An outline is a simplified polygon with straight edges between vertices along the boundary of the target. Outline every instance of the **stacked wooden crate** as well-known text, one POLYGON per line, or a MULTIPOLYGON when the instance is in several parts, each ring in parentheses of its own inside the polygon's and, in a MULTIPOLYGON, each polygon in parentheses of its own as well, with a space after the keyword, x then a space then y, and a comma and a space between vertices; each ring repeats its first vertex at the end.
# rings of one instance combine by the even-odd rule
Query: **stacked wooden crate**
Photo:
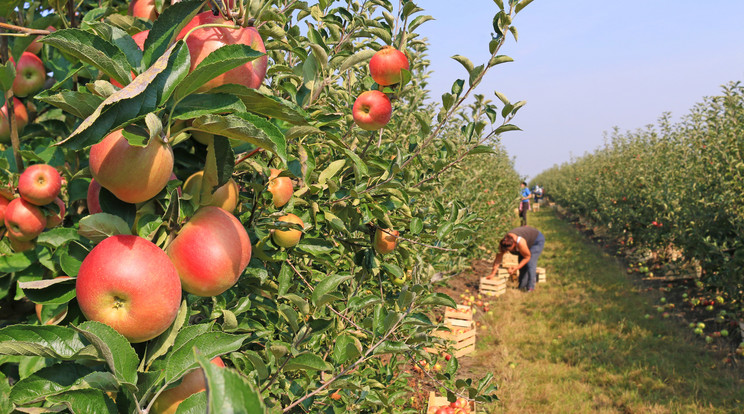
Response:
POLYGON ((481 277, 480 280, 479 290, 482 295, 491 296, 500 296, 506 292, 507 282, 509 275, 506 269, 502 268, 499 268, 496 276, 492 278, 481 277))
POLYGON ((472 353, 475 349, 476 330, 473 318, 473 307, 464 305, 458 305, 457 309, 446 308, 444 323, 449 330, 437 330, 433 332, 433 335, 451 342, 451 346, 454 350, 454 356, 459 357, 472 353))
POLYGON ((546 276, 546 272, 545 268, 539 267, 537 267, 537 282, 539 283, 543 283, 547 282, 546 276))

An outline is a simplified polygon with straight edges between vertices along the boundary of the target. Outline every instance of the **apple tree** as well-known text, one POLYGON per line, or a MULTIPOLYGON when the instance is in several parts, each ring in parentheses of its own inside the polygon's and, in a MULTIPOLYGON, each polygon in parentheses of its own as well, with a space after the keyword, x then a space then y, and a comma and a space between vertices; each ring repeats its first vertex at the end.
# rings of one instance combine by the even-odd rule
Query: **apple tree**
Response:
MULTIPOLYGON (((511 20, 532 0, 494 1, 493 38, 487 45, 491 58, 478 65, 456 54, 464 74, 436 104, 427 89, 427 44, 415 30, 431 18, 413 1, 305 2, 292 0, 132 2, 113 0, 71 2, 42 1, 2 3, 0 86, 4 93, 9 134, 0 161, 3 199, 15 199, 18 177, 29 164, 48 164, 60 171, 65 212, 55 202, 39 207, 45 216, 63 215, 62 222, 22 245, 0 241, 0 293, 4 323, 0 331, 0 412, 153 412, 200 367, 205 391, 183 396, 177 412, 225 412, 237 410, 276 412, 416 412, 410 404, 407 366, 441 357, 426 350, 447 345, 431 336, 436 308, 456 305, 450 297, 433 291, 430 281, 434 273, 452 270, 490 240, 481 233, 507 228, 518 179, 498 140, 503 133, 518 129, 511 121, 525 102, 511 102, 497 91, 495 103, 474 92, 487 74, 512 59, 500 53, 507 40, 518 37, 511 20), (129 261, 122 253, 96 254, 96 267, 89 257, 113 240, 154 246, 168 254, 184 289, 178 308, 152 312, 174 312, 172 324, 152 338, 124 336, 116 323, 94 314, 131 318, 131 303, 158 302, 159 288, 144 277, 147 259, 129 261), (76 277, 123 265, 138 282, 109 289, 111 304, 86 306, 76 277), (19 70, 15 63, 36 39, 48 78, 39 92, 15 101, 13 83, 19 70), (409 64, 394 84, 380 85, 370 76, 369 61, 385 45, 404 52, 409 64), (385 127, 362 129, 353 102, 364 92, 374 90, 390 102, 392 113, 385 127), (395 234, 392 251, 383 251, 373 240, 375 233, 395 234), (292 184, 288 198, 278 202, 280 182, 292 184), (238 276, 216 291, 210 288, 213 274, 219 282, 238 276), (23 106, 30 122, 24 126, 15 106, 23 106)), ((496 396, 492 378, 460 379, 457 358, 450 359, 443 372, 428 374, 448 396, 490 401, 496 396)))

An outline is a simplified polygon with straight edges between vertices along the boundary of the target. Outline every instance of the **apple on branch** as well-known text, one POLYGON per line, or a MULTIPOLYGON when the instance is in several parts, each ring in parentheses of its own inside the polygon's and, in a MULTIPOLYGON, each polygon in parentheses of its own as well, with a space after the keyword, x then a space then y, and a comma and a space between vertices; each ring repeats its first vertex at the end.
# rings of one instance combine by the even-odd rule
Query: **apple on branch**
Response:
MULTIPOLYGON (((302 230, 292 229, 283 230, 277 229, 272 229, 272 238, 276 244, 282 247, 289 248, 296 246, 298 244, 302 234, 302 230)), ((299 226, 304 227, 302 219, 291 213, 278 218, 278 221, 298 224, 299 226)))
POLYGON ((374 90, 364 92, 355 100, 352 111, 354 121, 362 130, 373 131, 382 128, 390 121, 392 114, 392 106, 388 96, 379 91, 374 90))
POLYGON ((399 233, 397 230, 377 228, 375 233, 374 246, 375 250, 380 254, 387 254, 393 251, 396 247, 399 233))
POLYGON ((54 201, 60 193, 62 185, 62 178, 57 169, 47 164, 35 164, 26 168, 19 178, 18 191, 22 198, 33 204, 40 206, 48 204, 54 201))
POLYGON ((272 195, 273 204, 276 208, 280 208, 287 204, 293 195, 293 185, 291 179, 285 176, 281 177, 280 178, 281 170, 275 169, 271 169, 268 185, 268 190, 272 195))
POLYGON ((16 66, 16 75, 12 87, 14 95, 20 97, 26 97, 32 95, 41 90, 46 80, 46 71, 40 58, 31 52, 23 52, 16 66))
MULTIPOLYGON (((13 103, 16 126, 19 133, 19 135, 28 123, 29 117, 25 105, 18 99, 14 97, 13 103)), ((7 101, 6 103, 0 110, 0 143, 6 144, 10 143, 10 125, 8 107, 7 101)))
MULTIPOLYGON (((152 411, 153 414, 174 414, 177 410, 179 406, 185 399, 194 394, 206 390, 206 383, 203 370, 202 368, 197 368, 183 375, 180 383, 175 387, 167 389, 159 395, 153 404, 152 411)), ((220 357, 216 357, 210 362, 219 367, 226 367, 223 361, 220 357)))
POLYGON ((402 76, 402 70, 409 70, 409 62, 404 53, 390 46, 384 46, 377 52, 373 56, 370 60, 369 65, 370 74, 376 83, 383 86, 387 86, 400 83, 402 76))
POLYGON ((128 235, 115 235, 105 239, 93 248, 82 262, 76 281, 76 297, 83 315, 88 319, 106 324, 134 343, 144 342, 158 336, 170 326, 177 316, 181 300, 181 284, 176 268, 164 251, 151 242, 138 236, 128 235))
POLYGON ((221 207, 225 210, 232 213, 236 208, 239 202, 239 191, 238 186, 234 179, 230 178, 225 184, 215 190, 212 194, 211 201, 207 204, 201 204, 200 200, 202 192, 202 182, 205 171, 198 171, 190 176, 184 183, 183 191, 192 196, 197 204, 221 207))
POLYGON ((25 242, 32 240, 42 233, 46 225, 47 220, 41 208, 19 197, 10 201, 5 210, 5 225, 8 231, 8 234, 18 241, 25 242))

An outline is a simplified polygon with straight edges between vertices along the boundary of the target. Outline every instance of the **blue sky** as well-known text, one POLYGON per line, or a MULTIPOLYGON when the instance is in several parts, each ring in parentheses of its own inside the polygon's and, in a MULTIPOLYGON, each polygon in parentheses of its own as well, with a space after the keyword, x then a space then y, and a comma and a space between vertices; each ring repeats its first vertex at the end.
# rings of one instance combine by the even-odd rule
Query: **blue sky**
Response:
MULTIPOLYGON (((499 65, 490 72, 477 91, 496 102, 493 90, 504 93, 511 101, 526 100, 527 104, 512 122, 524 130, 504 134, 503 141, 520 174, 529 178, 545 169, 601 147, 604 142, 604 134, 617 126, 623 131, 639 129, 654 123, 665 112, 671 112, 675 121, 705 97, 719 94, 723 85, 731 81, 744 80, 744 0, 710 0, 706 1, 674 0, 563 0, 535 0, 518 15, 514 22, 520 36, 517 43, 510 39, 500 53, 514 57, 515 62, 499 65)), ((486 61, 492 28, 492 18, 498 9, 492 0, 420 0, 416 3, 436 19, 421 26, 417 31, 430 40, 431 77, 429 86, 437 100, 457 78, 466 78, 464 68, 449 57, 456 54, 467 56, 477 65, 486 61)))

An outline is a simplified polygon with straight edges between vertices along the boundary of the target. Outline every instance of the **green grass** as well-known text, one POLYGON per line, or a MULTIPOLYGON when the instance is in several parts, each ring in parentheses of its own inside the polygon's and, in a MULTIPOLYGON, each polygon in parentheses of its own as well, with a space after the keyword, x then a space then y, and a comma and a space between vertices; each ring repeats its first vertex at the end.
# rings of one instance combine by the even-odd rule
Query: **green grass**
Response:
POLYGON ((725 413, 744 412, 744 384, 735 371, 722 363, 723 355, 710 351, 700 339, 695 339, 681 320, 658 318, 654 305, 657 298, 653 293, 639 291, 618 261, 592 244, 567 223, 561 221, 549 210, 530 215, 530 224, 542 230, 548 242, 538 265, 547 268, 548 282, 539 285, 535 292, 527 294, 512 289, 494 301, 494 314, 483 320, 484 328, 479 331, 477 354, 466 365, 476 377, 492 371, 499 386, 499 402, 483 408, 489 412, 506 413, 725 413), (655 315, 654 319, 646 319, 645 314, 655 315))

